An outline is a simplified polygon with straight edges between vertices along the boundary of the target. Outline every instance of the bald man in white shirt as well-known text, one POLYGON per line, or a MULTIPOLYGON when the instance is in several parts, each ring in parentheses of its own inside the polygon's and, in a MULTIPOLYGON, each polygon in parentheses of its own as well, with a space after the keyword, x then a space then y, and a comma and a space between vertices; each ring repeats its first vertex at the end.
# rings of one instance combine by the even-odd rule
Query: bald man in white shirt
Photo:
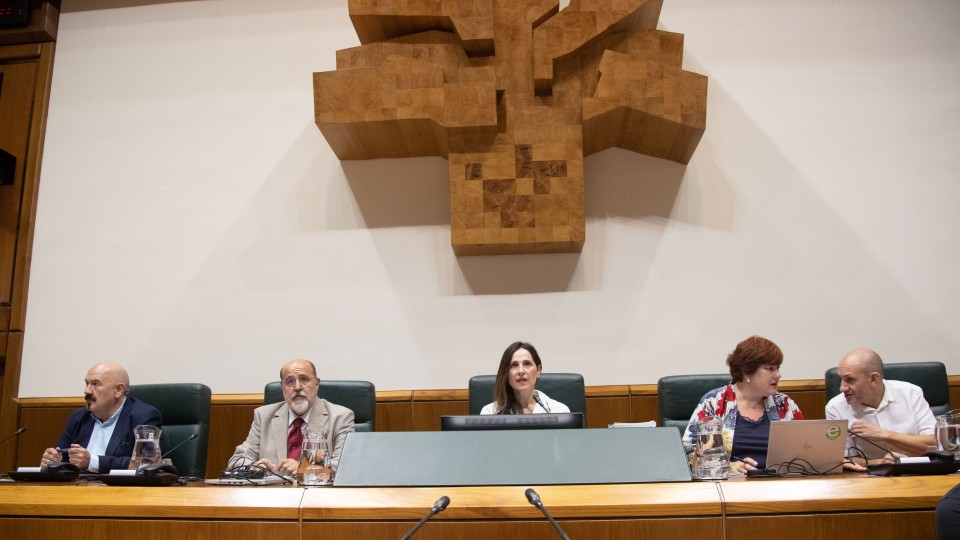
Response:
MULTIPOLYGON (((853 454, 866 456, 868 464, 879 463, 889 459, 885 450, 910 455, 920 455, 934 444, 935 418, 919 387, 903 381, 884 380, 883 375, 883 364, 878 354, 870 349, 857 349, 844 356, 837 369, 841 379, 841 394, 830 400, 826 407, 826 418, 831 419, 846 419, 850 421, 847 445, 849 457, 851 448, 858 448, 853 454), (870 442, 864 443, 856 438, 865 439, 870 442)), ((846 468, 853 470, 865 470, 860 464, 847 464, 846 468)))

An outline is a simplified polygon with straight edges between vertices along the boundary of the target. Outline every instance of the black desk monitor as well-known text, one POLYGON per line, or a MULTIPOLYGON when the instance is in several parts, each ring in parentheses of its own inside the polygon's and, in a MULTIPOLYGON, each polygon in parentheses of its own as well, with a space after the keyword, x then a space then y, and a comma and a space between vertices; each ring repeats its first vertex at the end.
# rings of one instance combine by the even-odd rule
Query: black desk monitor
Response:
POLYGON ((444 415, 441 419, 441 431, 496 430, 556 429, 579 429, 583 427, 583 413, 557 413, 501 415, 444 415))

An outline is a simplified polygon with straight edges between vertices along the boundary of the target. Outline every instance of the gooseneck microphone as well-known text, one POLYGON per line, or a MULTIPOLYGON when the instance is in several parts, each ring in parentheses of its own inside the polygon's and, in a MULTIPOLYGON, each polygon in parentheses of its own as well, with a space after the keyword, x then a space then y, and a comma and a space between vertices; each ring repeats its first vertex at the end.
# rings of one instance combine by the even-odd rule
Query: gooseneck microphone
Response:
POLYGON ((554 526, 561 538, 565 540, 569 540, 569 538, 565 532, 549 513, 543 505, 539 496, 533 488, 528 488, 525 492, 526 497, 529 502, 540 510, 544 515, 554 526))
POLYGON ((409 531, 403 536, 401 540, 408 540, 422 525, 436 514, 446 509, 450 502, 449 496, 443 496, 439 499, 438 499, 427 515, 423 518, 409 531))
POLYGON ((547 413, 551 413, 550 409, 541 399, 538 391, 534 390, 533 396, 536 403, 540 405, 547 413))
POLYGON ((189 436, 189 437, 173 447, 173 448, 166 452, 165 456, 168 456, 184 445, 186 443, 197 438, 198 438, 198 434, 194 433, 189 436))
POLYGON ((26 427, 20 427, 19 429, 10 435, 9 435, 1 440, 0 439, 0 444, 2 444, 8 440, 15 437, 19 436, 22 433, 26 431, 26 427))

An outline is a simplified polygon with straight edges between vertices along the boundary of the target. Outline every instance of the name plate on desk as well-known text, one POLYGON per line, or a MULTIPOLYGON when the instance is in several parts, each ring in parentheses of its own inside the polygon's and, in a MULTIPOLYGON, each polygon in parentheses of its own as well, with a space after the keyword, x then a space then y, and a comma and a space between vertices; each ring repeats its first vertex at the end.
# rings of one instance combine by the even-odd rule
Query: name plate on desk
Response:
POLYGON ((348 434, 333 485, 352 487, 393 486, 466 486, 499 485, 602 484, 660 482, 683 482, 691 479, 677 428, 665 428, 434 432, 357 432, 348 434))

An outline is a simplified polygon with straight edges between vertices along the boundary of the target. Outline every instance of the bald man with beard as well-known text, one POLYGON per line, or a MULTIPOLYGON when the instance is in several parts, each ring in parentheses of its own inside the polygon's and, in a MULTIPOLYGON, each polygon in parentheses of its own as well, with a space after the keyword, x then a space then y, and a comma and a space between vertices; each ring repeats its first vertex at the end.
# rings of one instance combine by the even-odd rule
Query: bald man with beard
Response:
POLYGON ((130 386, 128 373, 122 365, 111 362, 102 362, 92 366, 86 375, 84 394, 86 406, 71 413, 64 431, 55 446, 44 451, 41 460, 41 467, 61 462, 61 451, 67 450, 69 462, 83 470, 108 474, 112 469, 125 469, 129 467, 134 445, 133 429, 140 424, 162 427, 161 413, 154 407, 127 395, 130 386))
POLYGON ((346 435, 354 430, 354 413, 349 409, 317 397, 320 382, 313 363, 303 359, 295 359, 284 365, 280 372, 280 377, 284 398, 283 402, 263 406, 255 409, 253 422, 247 438, 237 449, 229 461, 229 466, 250 465, 264 466, 275 473, 283 475, 294 474, 298 468, 301 448, 296 444, 297 434, 305 424, 320 432, 326 437, 328 448, 332 448, 331 465, 336 470, 346 435))

